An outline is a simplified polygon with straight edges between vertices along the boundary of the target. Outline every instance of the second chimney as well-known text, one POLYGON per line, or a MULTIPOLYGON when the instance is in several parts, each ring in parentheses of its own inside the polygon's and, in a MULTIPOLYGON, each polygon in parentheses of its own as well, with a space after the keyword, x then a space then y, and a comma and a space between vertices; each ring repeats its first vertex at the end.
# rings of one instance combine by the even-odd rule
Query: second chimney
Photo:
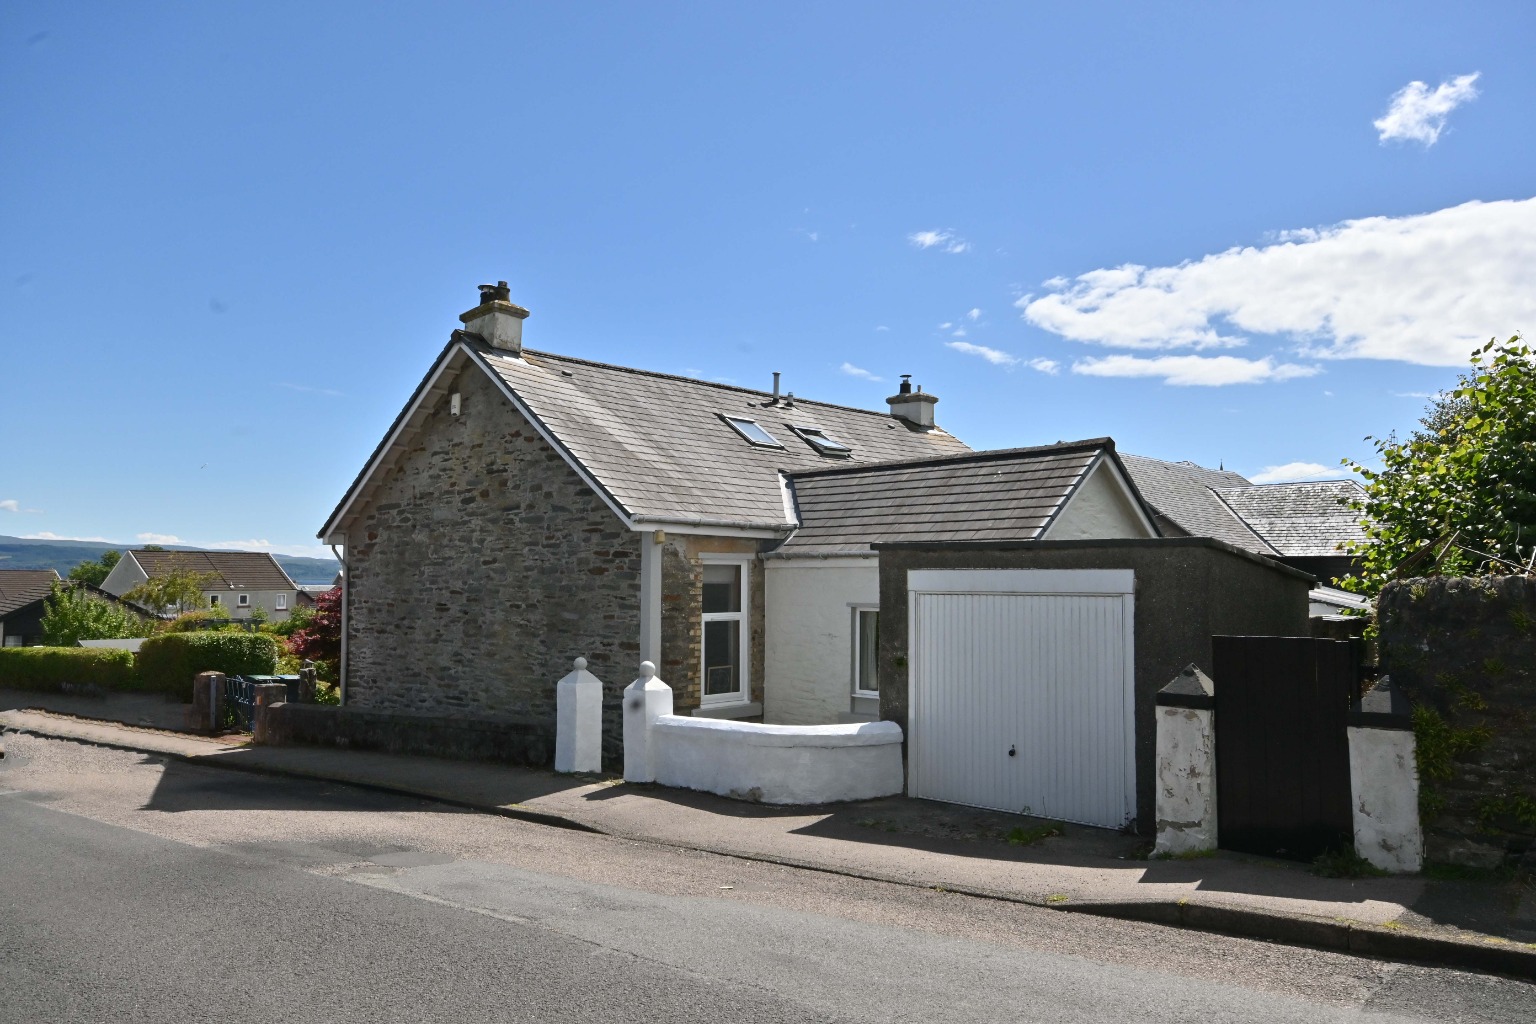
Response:
POLYGON ((914 393, 910 380, 911 374, 903 374, 898 394, 886 399, 892 416, 920 429, 929 430, 935 428, 934 407, 938 400, 934 395, 923 393, 920 386, 914 393))
POLYGON ((459 316, 466 333, 478 335, 494 348, 515 355, 520 355, 522 342, 522 321, 529 316, 529 310, 510 302, 510 290, 506 281, 498 281, 495 285, 486 284, 478 286, 481 295, 480 304, 459 316))

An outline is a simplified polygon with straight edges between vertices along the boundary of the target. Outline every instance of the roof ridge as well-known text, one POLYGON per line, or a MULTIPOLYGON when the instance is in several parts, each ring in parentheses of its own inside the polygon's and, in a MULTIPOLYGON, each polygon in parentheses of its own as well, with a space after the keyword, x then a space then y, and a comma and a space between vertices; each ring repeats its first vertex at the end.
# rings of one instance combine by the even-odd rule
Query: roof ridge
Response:
POLYGON ((1105 450, 1113 452, 1115 448, 1113 438, 1103 437, 1045 445, 975 451, 951 455, 915 459, 860 463, 821 469, 809 470, 785 474, 792 479, 838 475, 849 475, 862 472, 900 468, 917 468, 930 465, 948 465, 957 463, 997 461, 1028 454, 1067 454, 1080 451, 1105 450))
MULTIPOLYGON (((672 380, 765 398, 773 398, 771 392, 671 373, 626 366, 557 353, 525 348, 524 352, 535 356, 662 379, 672 380)), ((852 406, 795 396, 796 405, 803 403, 884 418, 891 418, 890 412, 852 406)), ((496 356, 498 351, 487 346, 487 355, 496 356)), ((466 339, 477 336, 465 335, 466 339)))

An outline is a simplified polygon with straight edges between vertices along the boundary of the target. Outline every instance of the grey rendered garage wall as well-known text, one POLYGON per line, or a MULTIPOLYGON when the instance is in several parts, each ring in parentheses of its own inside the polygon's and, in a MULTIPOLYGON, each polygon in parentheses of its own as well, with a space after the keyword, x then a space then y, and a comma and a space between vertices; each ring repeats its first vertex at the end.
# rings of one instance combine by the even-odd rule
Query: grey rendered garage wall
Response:
POLYGON ((1154 808, 1155 693, 1191 662, 1210 672, 1212 635, 1309 636, 1308 598, 1312 577, 1216 540, 1197 538, 1162 538, 1146 540, 1039 542, 1004 545, 876 544, 880 561, 880 718, 897 722, 906 731, 909 702, 907 571, 914 569, 1132 569, 1135 573, 1135 717, 1137 781, 1137 818, 1142 832, 1148 832, 1154 808))

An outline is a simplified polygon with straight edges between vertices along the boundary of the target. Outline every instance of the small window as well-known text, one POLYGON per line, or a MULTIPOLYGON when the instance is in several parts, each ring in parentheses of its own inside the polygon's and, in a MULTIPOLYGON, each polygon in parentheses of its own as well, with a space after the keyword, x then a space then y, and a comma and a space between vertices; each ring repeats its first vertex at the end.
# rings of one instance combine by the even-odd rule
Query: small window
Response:
POLYGON ((766 447, 783 448, 782 444, 775 439, 769 432, 754 420, 749 418, 722 415, 722 419, 732 427, 739 434, 755 446, 766 447))
POLYGON ((250 603, 249 595, 243 593, 238 596, 237 603, 239 607, 248 607, 250 603))
POLYGON ((286 610, 288 606, 288 597, 285 593, 280 593, 275 596, 275 610, 286 610))
POLYGON ((803 439, 820 454, 835 457, 849 457, 853 451, 851 447, 829 436, 821 428, 797 426, 791 426, 791 430, 803 439))
POLYGON ((878 609, 855 608, 853 612, 854 618, 853 645, 853 691, 855 696, 868 697, 879 697, 877 670, 879 614, 878 609))
POLYGON ((210 596, 209 601, 211 607, 216 607, 220 605, 220 595, 215 594, 210 596))
POLYGON ((750 690, 746 657, 748 651, 748 563, 744 560, 727 562, 708 562, 703 566, 701 632, 701 705, 747 703, 750 690))

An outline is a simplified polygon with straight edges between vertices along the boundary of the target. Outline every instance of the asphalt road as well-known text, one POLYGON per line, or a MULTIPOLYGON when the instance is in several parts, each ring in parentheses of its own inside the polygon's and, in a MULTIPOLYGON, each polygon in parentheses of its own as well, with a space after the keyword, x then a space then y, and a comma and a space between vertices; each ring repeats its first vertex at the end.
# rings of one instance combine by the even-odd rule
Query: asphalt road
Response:
POLYGON ((346 787, 276 779, 11 734, 0 762, 0 1021, 743 1021, 1282 1021, 1391 1020, 1528 1022, 1536 1018, 1536 985, 1445 969, 1408 966, 852 879, 549 828, 346 787))

